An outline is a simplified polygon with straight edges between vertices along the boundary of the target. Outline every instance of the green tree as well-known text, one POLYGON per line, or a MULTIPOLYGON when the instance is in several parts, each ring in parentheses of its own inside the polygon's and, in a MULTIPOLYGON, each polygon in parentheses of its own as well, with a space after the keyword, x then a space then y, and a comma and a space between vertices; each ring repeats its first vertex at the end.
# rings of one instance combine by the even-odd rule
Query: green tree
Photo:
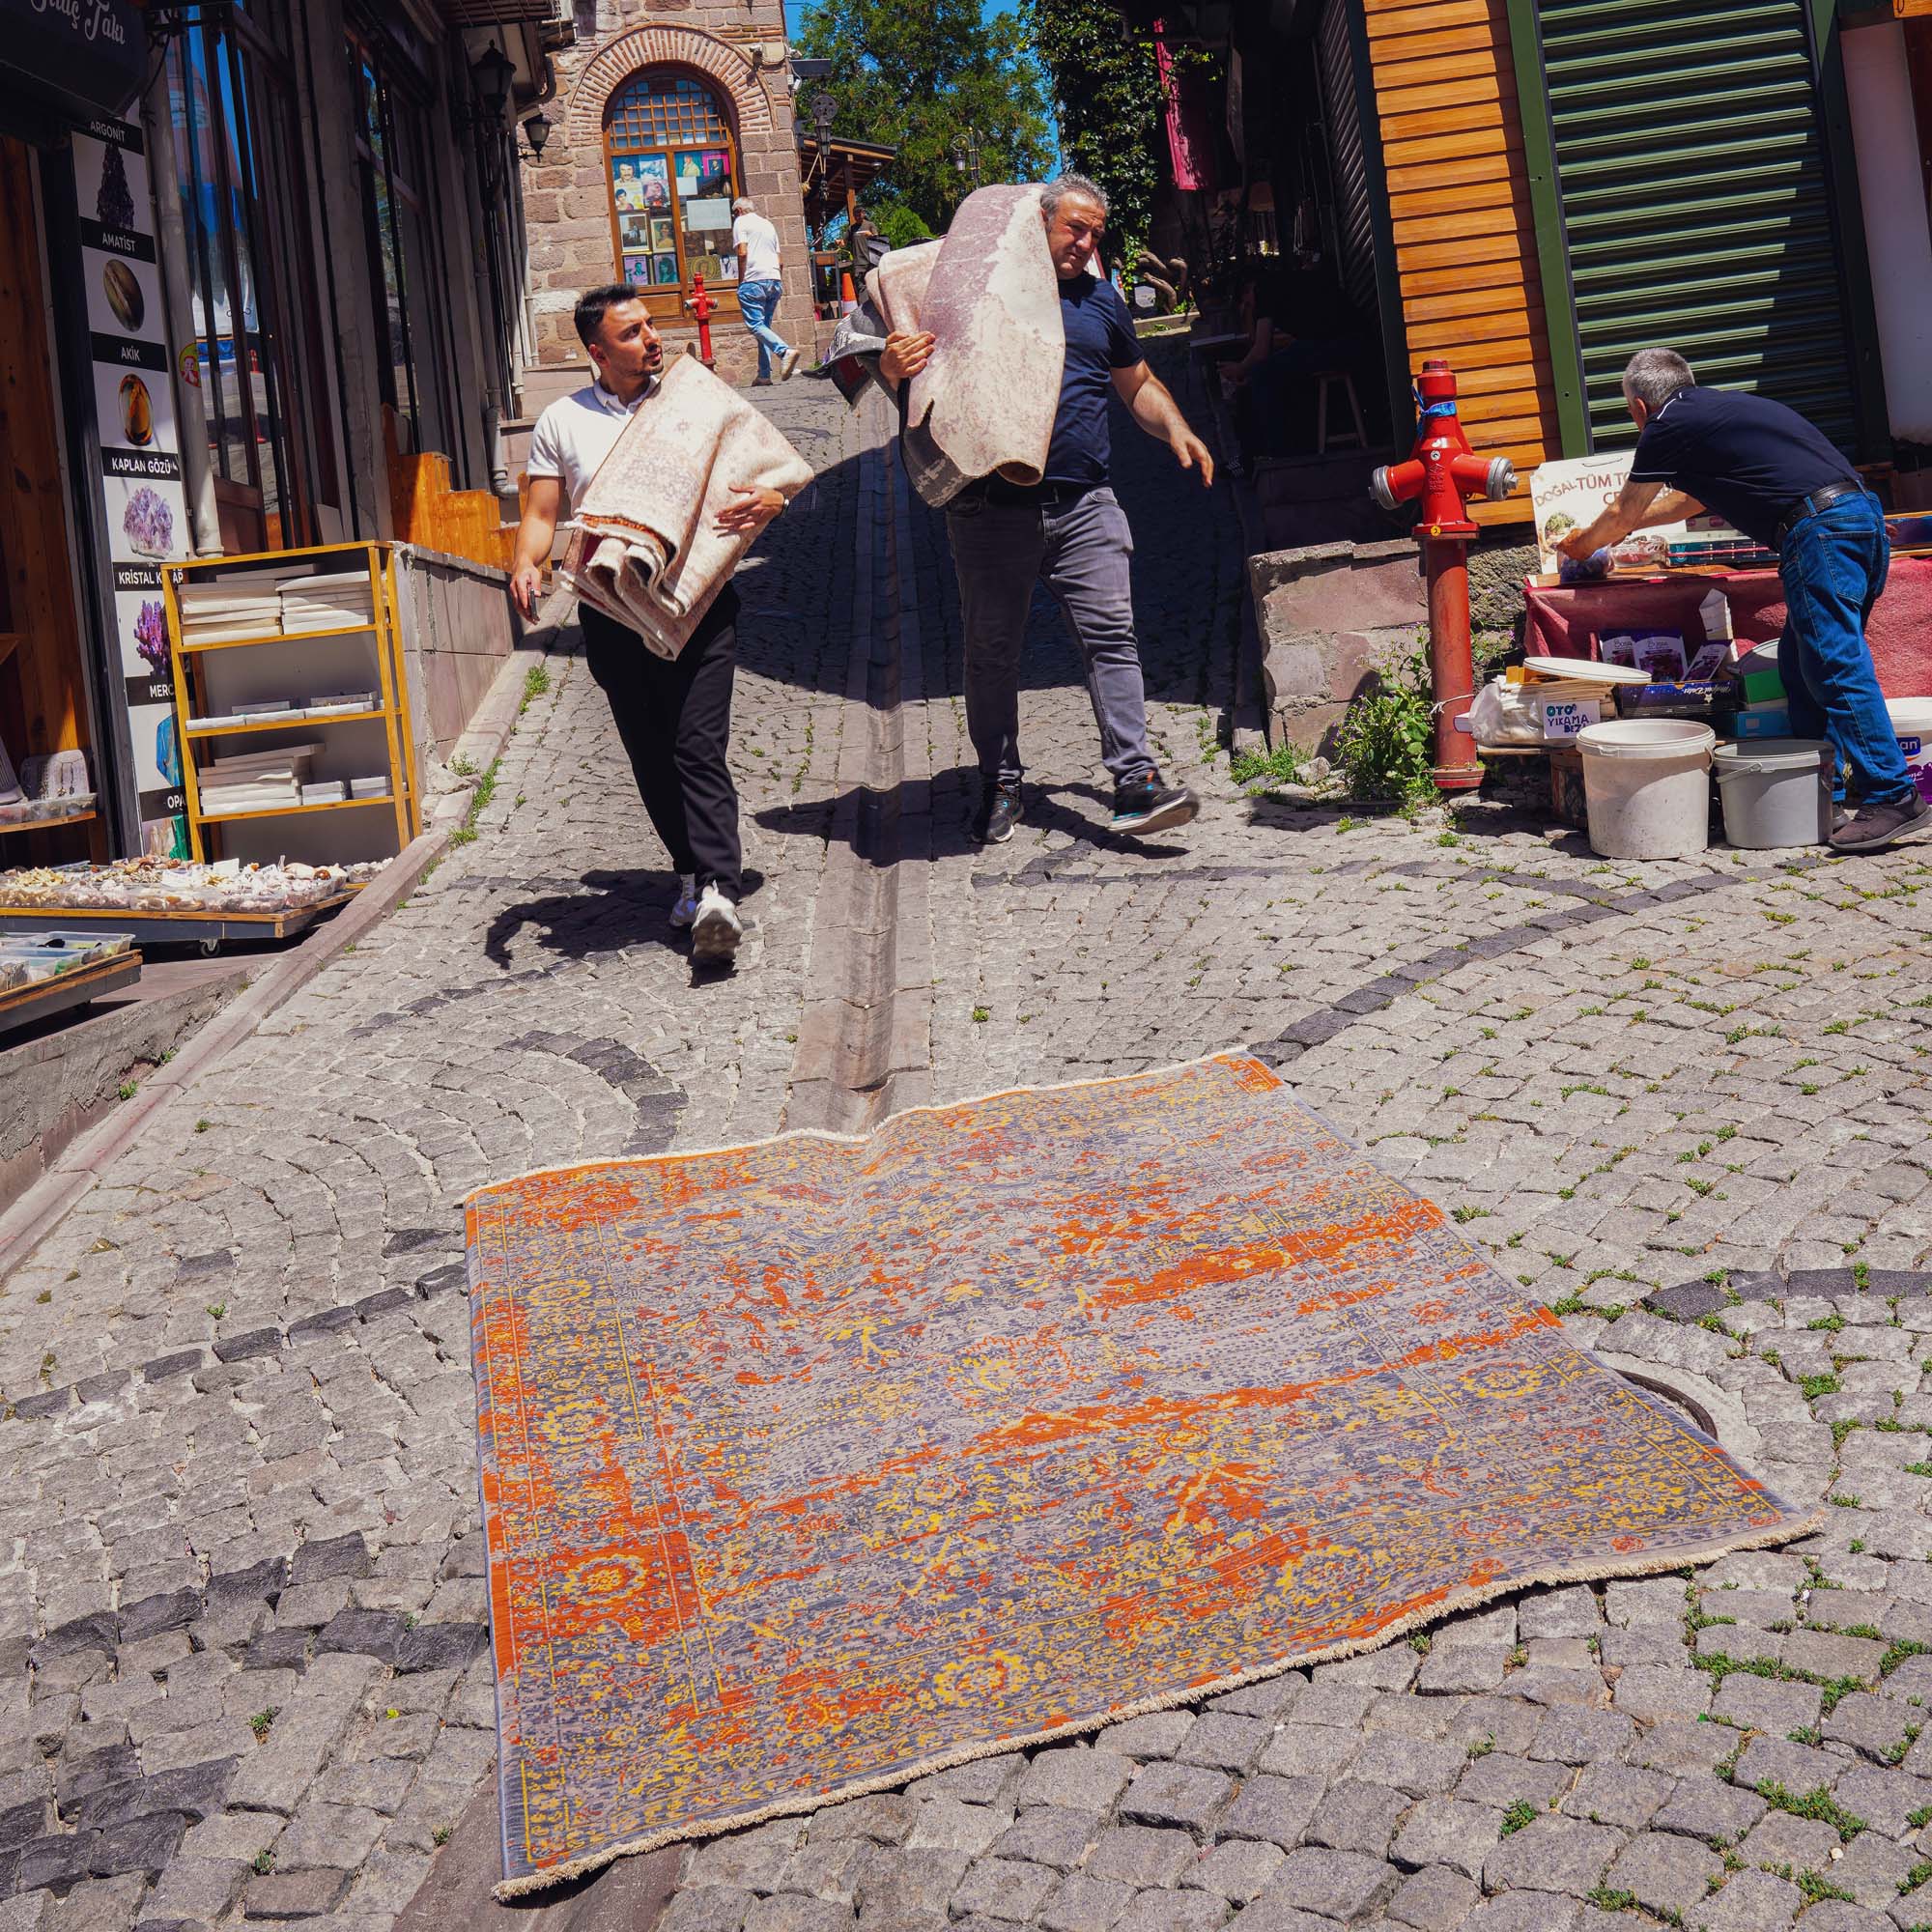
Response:
POLYGON ((953 164, 954 143, 977 136, 982 183, 1041 179, 1052 163, 1045 82, 1020 22, 1009 14, 983 19, 980 0, 820 0, 806 15, 797 45, 803 54, 834 60, 834 72, 824 83, 808 83, 800 104, 822 86, 838 105, 832 133, 896 148, 895 161, 877 182, 878 198, 902 204, 934 229, 942 231, 972 184, 953 164))
POLYGON ((1067 168, 1089 176, 1107 192, 1111 210, 1107 254, 1122 253, 1129 263, 1148 238, 1160 173, 1162 90, 1151 39, 1123 32, 1121 13, 1107 0, 1021 0, 1021 15, 1027 36, 1046 68, 1058 115, 1063 160, 1067 168))

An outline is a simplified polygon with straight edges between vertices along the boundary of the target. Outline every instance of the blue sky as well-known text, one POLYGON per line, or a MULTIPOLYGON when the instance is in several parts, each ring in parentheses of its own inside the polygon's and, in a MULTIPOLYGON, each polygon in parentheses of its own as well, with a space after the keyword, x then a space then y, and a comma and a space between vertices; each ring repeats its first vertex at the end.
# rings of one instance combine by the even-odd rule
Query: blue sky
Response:
MULTIPOLYGON (((796 35, 802 18, 810 0, 784 0, 784 11, 788 35, 796 35)), ((990 16, 1011 11, 1011 0, 984 0, 983 14, 990 16)))

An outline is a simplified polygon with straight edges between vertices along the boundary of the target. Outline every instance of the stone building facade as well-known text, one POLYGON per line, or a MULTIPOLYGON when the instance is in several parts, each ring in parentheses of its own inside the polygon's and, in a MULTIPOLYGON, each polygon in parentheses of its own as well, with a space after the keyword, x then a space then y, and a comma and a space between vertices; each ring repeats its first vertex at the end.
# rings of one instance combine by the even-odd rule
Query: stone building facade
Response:
POLYGON ((526 164, 523 176, 535 366, 525 371, 525 408, 532 416, 554 395, 584 381, 588 361, 572 327, 571 310, 581 288, 612 279, 630 279, 644 289, 658 327, 677 347, 695 331, 685 305, 698 270, 720 305, 711 319, 717 369, 729 380, 747 382, 755 371, 756 346, 739 319, 728 233, 728 200, 746 193, 780 232, 784 298, 775 324, 787 340, 810 353, 812 337, 810 276, 781 0, 579 0, 575 43, 555 56, 556 97, 546 108, 554 126, 540 162, 526 164))

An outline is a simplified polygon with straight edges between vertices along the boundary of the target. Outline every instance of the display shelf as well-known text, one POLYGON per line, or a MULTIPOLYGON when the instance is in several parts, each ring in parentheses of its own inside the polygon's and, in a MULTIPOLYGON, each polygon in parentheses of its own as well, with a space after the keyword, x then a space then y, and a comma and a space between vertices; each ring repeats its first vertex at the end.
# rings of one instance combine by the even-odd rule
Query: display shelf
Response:
MULTIPOLYGON (((177 733, 184 754, 182 775, 193 857, 249 853, 248 843, 224 841, 220 828, 306 818, 319 812, 386 807, 394 820, 393 857, 416 835, 420 807, 412 776, 409 696, 397 618, 393 553, 385 544, 355 543, 247 556, 200 559, 162 566, 163 598, 174 669, 177 733), (200 747, 253 733, 312 732, 323 726, 382 724, 389 788, 383 798, 326 800, 231 811, 210 811, 202 790, 200 747), (366 621, 292 632, 277 630, 194 642, 182 639, 182 585, 216 583, 239 594, 299 595, 304 579, 287 575, 291 562, 314 561, 328 577, 365 576, 373 613, 366 621), (337 679, 321 690, 376 691, 381 702, 361 710, 210 724, 199 719, 227 716, 269 689, 299 702, 301 684, 337 679), (288 652, 265 661, 262 674, 250 674, 236 654, 293 645, 308 647, 313 661, 292 673, 288 652)), ((313 753, 325 766, 310 781, 331 781, 351 775, 327 768, 344 755, 339 748, 313 753)), ((342 838, 365 857, 369 833, 344 831, 342 838)))
POLYGON ((94 822, 99 815, 95 810, 22 821, 0 821, 0 836, 63 828, 94 822))
POLYGON ((380 623, 373 619, 369 623, 291 633, 273 632, 239 638, 182 642, 176 647, 185 655, 193 655, 237 648, 248 648, 355 636, 380 630, 380 623))
POLYGON ((239 812, 213 813, 197 811, 194 815, 197 822, 205 824, 235 822, 242 820, 291 816, 361 807, 391 806, 395 802, 391 794, 364 799, 328 800, 296 804, 284 807, 255 809, 239 812))
POLYGON ((115 931, 128 933, 135 944, 189 944, 211 949, 226 938, 279 939, 295 936, 350 902, 360 886, 353 886, 308 904, 262 912, 127 909, 123 907, 11 907, 0 903, 0 932, 30 932, 71 929, 79 922, 110 923, 115 931))
POLYGON ((393 715, 390 706, 358 711, 315 714, 234 724, 212 724, 190 720, 185 726, 186 735, 196 740, 253 732, 281 730, 384 720, 393 715))
POLYGON ((44 980, 0 992, 0 1031, 11 1031, 135 983, 141 978, 142 960, 139 952, 124 952, 44 980))

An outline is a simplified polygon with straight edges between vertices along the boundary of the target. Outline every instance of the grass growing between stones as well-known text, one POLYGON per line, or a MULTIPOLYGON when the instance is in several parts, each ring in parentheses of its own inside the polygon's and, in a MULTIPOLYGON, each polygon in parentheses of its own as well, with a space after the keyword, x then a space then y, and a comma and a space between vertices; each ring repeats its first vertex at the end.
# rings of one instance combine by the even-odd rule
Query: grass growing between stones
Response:
POLYGON ((1867 1828, 1867 1822, 1840 1806, 1823 1785, 1802 1795, 1794 1794, 1774 1779, 1759 1780, 1755 1788, 1758 1796, 1774 1808, 1806 1820, 1826 1823, 1837 1831, 1841 1841, 1847 1843, 1867 1828))

